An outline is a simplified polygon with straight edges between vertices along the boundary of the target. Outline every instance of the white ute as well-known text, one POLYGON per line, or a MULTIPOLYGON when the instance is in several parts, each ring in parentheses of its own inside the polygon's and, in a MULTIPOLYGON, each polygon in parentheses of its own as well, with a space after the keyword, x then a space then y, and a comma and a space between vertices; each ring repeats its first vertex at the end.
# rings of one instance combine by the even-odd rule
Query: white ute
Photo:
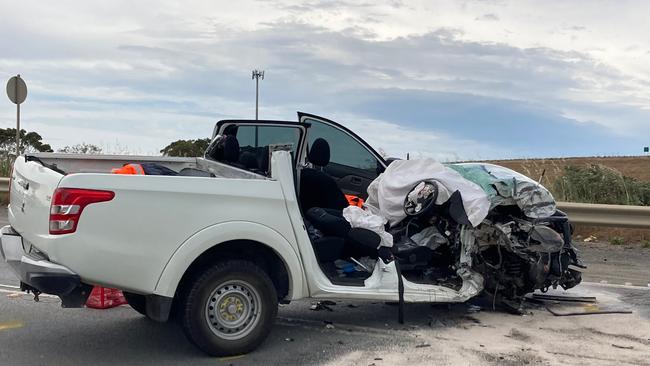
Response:
POLYGON ((122 289, 132 308, 155 321, 166 321, 172 316, 180 321, 189 340, 210 355, 234 355, 252 351, 266 338, 274 322, 278 304, 304 298, 359 299, 416 302, 463 302, 483 291, 483 279, 467 270, 456 286, 401 275, 394 261, 372 260, 368 271, 346 277, 334 263, 338 260, 362 259, 346 246, 367 240, 376 252, 378 242, 362 230, 343 238, 328 238, 310 227, 304 206, 330 206, 332 181, 338 191, 366 199, 368 185, 387 168, 387 162, 361 138, 334 121, 299 112, 299 122, 236 120, 219 121, 214 129, 212 142, 204 158, 184 158, 36 153, 17 157, 11 177, 9 216, 10 225, 2 227, 0 253, 20 279, 22 290, 59 295, 63 307, 83 307, 93 285, 122 289), (111 170, 129 163, 166 167, 179 175, 133 175, 111 174, 111 170))

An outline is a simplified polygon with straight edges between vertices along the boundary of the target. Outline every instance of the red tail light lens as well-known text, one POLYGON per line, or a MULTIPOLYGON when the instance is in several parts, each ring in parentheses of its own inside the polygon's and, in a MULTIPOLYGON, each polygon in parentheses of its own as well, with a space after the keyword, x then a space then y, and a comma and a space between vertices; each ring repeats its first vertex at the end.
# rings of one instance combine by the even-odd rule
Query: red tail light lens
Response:
POLYGON ((49 223, 49 234, 65 234, 75 232, 81 215, 85 207, 90 204, 109 201, 113 199, 115 195, 112 191, 82 189, 70 188, 57 188, 52 198, 51 205, 49 223))

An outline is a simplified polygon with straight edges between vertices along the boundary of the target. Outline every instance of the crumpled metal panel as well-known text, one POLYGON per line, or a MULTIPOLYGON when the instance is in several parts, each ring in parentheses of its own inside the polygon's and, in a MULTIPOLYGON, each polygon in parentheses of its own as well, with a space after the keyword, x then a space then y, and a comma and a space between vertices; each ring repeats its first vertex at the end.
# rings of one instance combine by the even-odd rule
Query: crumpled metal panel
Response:
POLYGON ((507 168, 492 164, 474 163, 462 163, 460 164, 449 164, 448 167, 455 170, 465 178, 479 185, 486 193, 491 203, 491 208, 502 205, 517 205, 528 218, 544 218, 552 216, 556 210, 556 203, 551 193, 544 186, 528 177, 507 168))

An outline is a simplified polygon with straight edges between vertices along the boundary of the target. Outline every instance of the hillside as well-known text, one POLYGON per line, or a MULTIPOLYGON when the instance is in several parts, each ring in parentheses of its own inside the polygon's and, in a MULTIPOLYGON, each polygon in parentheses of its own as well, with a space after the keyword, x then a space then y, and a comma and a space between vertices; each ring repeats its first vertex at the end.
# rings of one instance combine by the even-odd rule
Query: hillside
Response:
POLYGON ((564 167, 569 165, 578 166, 587 166, 593 164, 600 164, 616 170, 623 175, 635 178, 639 180, 650 182, 650 156, 628 156, 624 157, 580 157, 560 158, 538 159, 520 159, 487 161, 491 163, 504 166, 529 176, 534 179, 539 179, 544 169, 547 169, 543 180, 543 184, 549 186, 561 175, 564 167))

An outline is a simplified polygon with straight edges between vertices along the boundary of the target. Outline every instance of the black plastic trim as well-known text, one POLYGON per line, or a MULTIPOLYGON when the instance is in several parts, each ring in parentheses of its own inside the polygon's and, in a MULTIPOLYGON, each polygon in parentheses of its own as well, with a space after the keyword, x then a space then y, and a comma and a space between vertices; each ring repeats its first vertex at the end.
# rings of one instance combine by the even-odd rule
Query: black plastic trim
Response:
POLYGON ((63 175, 67 175, 67 173, 63 171, 56 166, 56 164, 47 164, 37 157, 30 155, 25 155, 24 157, 26 162, 33 161, 37 162, 43 166, 63 175))
POLYGON ((169 318, 171 311, 173 300, 173 298, 156 295, 146 295, 146 312, 148 317, 153 320, 159 322, 166 322, 169 318))
POLYGON ((260 124, 258 125, 267 124, 271 124, 293 126, 293 127, 302 126, 309 127, 309 124, 300 124, 299 122, 295 121, 271 120, 261 120, 239 119, 229 119, 227 120, 221 120, 217 122, 213 131, 212 138, 216 136, 222 125, 227 124, 260 124))
POLYGON ((41 272, 27 272, 25 277, 24 282, 35 288, 43 293, 57 295, 61 296, 69 294, 82 283, 78 275, 71 275, 41 272))

